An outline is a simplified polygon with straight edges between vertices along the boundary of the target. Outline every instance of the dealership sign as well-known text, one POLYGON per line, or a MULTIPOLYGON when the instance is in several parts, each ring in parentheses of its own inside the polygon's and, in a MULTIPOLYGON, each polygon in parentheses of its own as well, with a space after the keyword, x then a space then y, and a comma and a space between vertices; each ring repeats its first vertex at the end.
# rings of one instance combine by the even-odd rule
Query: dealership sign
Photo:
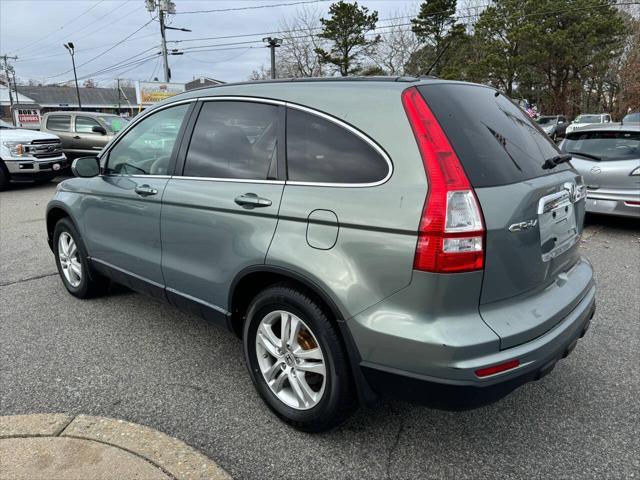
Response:
POLYGON ((136 83, 136 93, 137 103, 142 106, 148 106, 166 99, 185 91, 185 85, 180 83, 147 82, 139 82, 136 83))

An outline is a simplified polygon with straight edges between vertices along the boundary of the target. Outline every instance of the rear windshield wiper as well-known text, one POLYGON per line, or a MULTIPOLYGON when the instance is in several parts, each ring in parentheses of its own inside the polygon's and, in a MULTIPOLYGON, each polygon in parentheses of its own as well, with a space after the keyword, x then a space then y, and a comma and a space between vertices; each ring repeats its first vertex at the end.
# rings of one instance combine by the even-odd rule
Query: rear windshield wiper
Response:
POLYGON ((567 153, 574 155, 580 156, 592 159, 597 161, 601 161, 603 159, 602 158, 596 155, 580 152, 570 151, 567 153))
POLYGON ((562 154, 546 159, 541 167, 544 169, 551 169, 562 163, 564 163, 571 160, 572 156, 569 154, 562 154))

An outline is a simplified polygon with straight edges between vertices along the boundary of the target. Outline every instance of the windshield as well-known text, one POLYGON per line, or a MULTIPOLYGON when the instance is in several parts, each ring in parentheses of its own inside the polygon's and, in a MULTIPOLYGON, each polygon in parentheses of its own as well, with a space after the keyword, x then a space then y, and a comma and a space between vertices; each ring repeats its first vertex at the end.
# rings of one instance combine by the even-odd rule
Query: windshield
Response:
POLYGON ((640 158, 640 132, 610 131, 594 131, 592 132, 585 132, 575 133, 568 136, 562 146, 563 151, 569 153, 582 153, 599 157, 604 161, 617 160, 626 160, 640 158))
POLYGON ((600 123, 602 122, 601 117, 600 115, 581 115, 576 118, 575 123, 600 123))
POLYGON ((109 131, 112 133, 116 133, 122 130, 129 122, 129 121, 118 116, 114 115, 110 115, 106 116, 101 116, 100 118, 104 123, 109 131))
POLYGON ((537 121, 538 124, 543 125, 549 125, 556 124, 557 120, 557 117, 540 117, 537 121))
POLYGON ((627 114, 623 119, 623 123, 636 122, 640 123, 640 112, 636 113, 627 114))

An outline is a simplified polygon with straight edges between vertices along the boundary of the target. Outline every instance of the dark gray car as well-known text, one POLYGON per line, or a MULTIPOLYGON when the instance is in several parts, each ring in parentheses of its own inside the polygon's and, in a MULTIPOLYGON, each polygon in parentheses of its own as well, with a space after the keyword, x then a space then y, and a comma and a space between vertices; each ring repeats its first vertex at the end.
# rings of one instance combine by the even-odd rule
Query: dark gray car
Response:
POLYGON ((536 121, 543 131, 552 138, 553 141, 557 141, 561 138, 565 136, 566 129, 569 124, 568 119, 561 115, 553 115, 551 116, 540 116, 536 121))
POLYGON ((527 381, 540 379, 575 347, 595 312, 595 289, 591 266, 578 252, 585 209, 585 185, 551 141, 510 99, 485 86, 432 79, 391 78, 370 80, 351 78, 238 84, 186 92, 145 111, 95 159, 76 159, 73 169, 78 178, 63 181, 47 209, 47 233, 63 283, 71 294, 83 298, 103 291, 109 278, 223 325, 242 338, 247 368, 259 394, 278 417, 305 431, 324 431, 342 422, 358 405, 389 394, 448 408, 470 407, 495 400, 527 381))

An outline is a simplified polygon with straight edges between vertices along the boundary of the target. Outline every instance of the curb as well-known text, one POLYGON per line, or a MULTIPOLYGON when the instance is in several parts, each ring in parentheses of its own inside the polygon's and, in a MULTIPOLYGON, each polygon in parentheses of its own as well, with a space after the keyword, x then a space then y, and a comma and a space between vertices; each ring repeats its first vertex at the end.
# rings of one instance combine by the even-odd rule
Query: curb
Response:
POLYGON ((0 446, 3 440, 14 439, 23 439, 49 437, 52 445, 58 438, 70 442, 74 439, 82 440, 87 444, 104 444, 105 448, 114 447, 121 450, 120 454, 137 457, 148 462, 159 469, 169 478, 175 480, 231 480, 231 476, 213 461, 182 441, 151 428, 122 420, 84 415, 54 414, 36 414, 28 415, 0 416, 0 446))

